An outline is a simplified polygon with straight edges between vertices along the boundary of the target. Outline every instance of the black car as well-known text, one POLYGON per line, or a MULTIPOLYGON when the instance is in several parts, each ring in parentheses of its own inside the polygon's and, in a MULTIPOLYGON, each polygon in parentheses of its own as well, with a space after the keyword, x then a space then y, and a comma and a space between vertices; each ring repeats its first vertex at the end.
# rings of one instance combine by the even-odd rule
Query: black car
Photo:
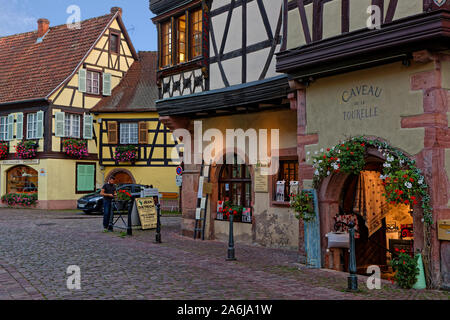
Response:
MULTIPOLYGON (((77 209, 84 211, 86 214, 95 213, 103 213, 103 197, 100 195, 101 189, 99 189, 94 193, 88 194, 84 196, 77 201, 77 209)), ((117 185, 116 187, 117 191, 124 190, 130 193, 134 197, 139 197, 141 192, 144 188, 148 188, 148 186, 135 184, 124 184, 122 185, 117 185)))

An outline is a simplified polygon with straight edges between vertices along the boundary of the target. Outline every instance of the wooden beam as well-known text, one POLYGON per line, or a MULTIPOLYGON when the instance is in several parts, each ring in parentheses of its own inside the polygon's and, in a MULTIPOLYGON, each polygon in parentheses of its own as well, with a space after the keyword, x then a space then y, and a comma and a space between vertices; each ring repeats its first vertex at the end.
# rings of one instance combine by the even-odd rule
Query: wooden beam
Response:
POLYGON ((303 1, 304 0, 297 0, 297 4, 301 20, 306 43, 308 44, 311 43, 311 35, 306 14, 305 7, 303 1))

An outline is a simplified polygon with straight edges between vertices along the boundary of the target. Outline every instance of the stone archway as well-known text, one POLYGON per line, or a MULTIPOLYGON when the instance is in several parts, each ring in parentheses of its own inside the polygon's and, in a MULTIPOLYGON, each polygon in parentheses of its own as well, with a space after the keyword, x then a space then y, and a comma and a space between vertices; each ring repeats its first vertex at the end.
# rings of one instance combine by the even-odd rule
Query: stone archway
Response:
POLYGON ((129 170, 125 169, 118 168, 111 171, 108 175, 106 181, 113 175, 116 179, 116 184, 136 184, 136 181, 133 175, 129 170))
MULTIPOLYGON (((349 175, 344 173, 333 173, 328 177, 323 179, 318 187, 319 208, 320 216, 320 237, 323 266, 332 269, 337 269, 337 264, 336 257, 333 257, 332 253, 327 251, 327 239, 325 235, 333 229, 334 225, 333 217, 339 212, 340 198, 349 175)), ((423 211, 420 204, 414 206, 413 224, 414 232, 414 251, 423 249, 424 243, 423 223, 422 222, 423 211)), ((378 151, 378 149, 372 146, 368 146, 365 158, 365 164, 386 162, 385 156, 378 151)), ((411 159, 413 158, 402 151, 403 154, 411 159)))

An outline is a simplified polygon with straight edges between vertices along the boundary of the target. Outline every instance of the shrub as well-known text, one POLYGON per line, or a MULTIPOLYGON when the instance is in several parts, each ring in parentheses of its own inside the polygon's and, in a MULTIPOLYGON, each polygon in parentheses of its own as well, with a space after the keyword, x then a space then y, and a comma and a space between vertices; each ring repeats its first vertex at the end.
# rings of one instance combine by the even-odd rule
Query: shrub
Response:
POLYGON ((407 289, 411 289, 417 281, 417 277, 419 273, 418 262, 418 255, 412 257, 403 250, 396 249, 397 252, 399 252, 397 256, 395 256, 391 262, 392 267, 396 273, 394 279, 401 288, 407 289))

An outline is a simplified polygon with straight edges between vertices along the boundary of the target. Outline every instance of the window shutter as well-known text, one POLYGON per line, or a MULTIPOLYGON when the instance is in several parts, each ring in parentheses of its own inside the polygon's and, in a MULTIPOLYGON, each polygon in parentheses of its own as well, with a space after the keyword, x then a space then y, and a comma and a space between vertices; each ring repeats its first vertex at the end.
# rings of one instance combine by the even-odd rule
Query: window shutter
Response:
POLYGON ((64 137, 65 133, 65 113, 63 112, 56 112, 55 115, 55 136, 58 137, 64 137))
POLYGON ((145 122, 139 122, 139 144, 147 144, 148 142, 148 129, 147 122, 143 121, 145 122))
POLYGON ((38 111, 37 114, 37 134, 36 138, 39 139, 43 138, 44 124, 44 112, 42 111, 38 111))
POLYGON ((81 92, 85 93, 86 91, 86 81, 87 73, 86 69, 80 68, 79 71, 79 86, 78 90, 81 92))
POLYGON ((77 191, 81 192, 86 191, 91 191, 95 190, 95 166, 93 165, 78 165, 77 168, 77 191))
POLYGON ((106 96, 111 96, 111 74, 107 73, 103 73, 103 95, 106 96))
POLYGON ((108 140, 109 144, 117 144, 118 142, 118 131, 117 122, 115 121, 110 121, 112 122, 108 122, 108 140))
POLYGON ((83 135, 84 139, 93 139, 93 116, 91 115, 84 115, 84 116, 83 135))
POLYGON ((9 114, 7 120, 7 140, 9 141, 13 140, 14 134, 14 114, 9 114))
POLYGON ((23 113, 19 113, 17 114, 16 129, 16 139, 18 140, 22 140, 23 138, 23 120, 24 116, 23 113))

